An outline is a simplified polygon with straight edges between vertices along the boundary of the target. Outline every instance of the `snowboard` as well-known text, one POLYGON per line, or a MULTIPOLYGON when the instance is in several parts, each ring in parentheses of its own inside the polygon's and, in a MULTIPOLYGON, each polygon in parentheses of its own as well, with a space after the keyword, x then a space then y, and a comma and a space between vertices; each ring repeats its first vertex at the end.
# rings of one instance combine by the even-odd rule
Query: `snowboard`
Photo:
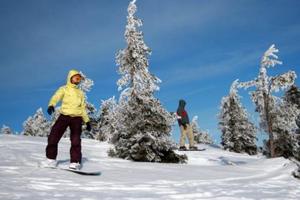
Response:
POLYGON ((57 167, 57 169, 59 169, 75 173, 81 175, 96 176, 100 176, 101 174, 101 172, 99 171, 90 171, 76 170, 68 168, 63 168, 57 167))
POLYGON ((207 149, 205 148, 202 149, 190 150, 189 149, 183 150, 178 149, 178 151, 205 151, 207 149))
POLYGON ((56 167, 47 167, 43 166, 39 163, 38 162, 38 167, 43 168, 53 169, 57 169, 66 171, 75 173, 80 175, 95 176, 100 176, 101 174, 101 172, 99 171, 90 171, 80 170, 76 170, 65 167, 60 167, 59 165, 56 167))

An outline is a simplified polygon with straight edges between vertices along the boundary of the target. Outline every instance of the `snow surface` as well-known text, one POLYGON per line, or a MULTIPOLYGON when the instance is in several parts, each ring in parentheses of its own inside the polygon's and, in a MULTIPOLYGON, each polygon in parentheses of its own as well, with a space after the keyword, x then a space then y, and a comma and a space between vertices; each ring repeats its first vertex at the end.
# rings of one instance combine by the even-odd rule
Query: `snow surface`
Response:
MULTIPOLYGON (((94 140, 83 139, 83 159, 84 165, 83 169, 96 171, 101 170, 102 176, 84 176, 60 170, 52 169, 38 168, 38 163, 44 159, 44 152, 47 138, 23 136, 0 135, 0 200, 28 199, 33 200, 54 200, 58 199, 69 200, 89 200, 112 199, 124 200, 139 199, 147 200, 158 199, 181 199, 185 200, 194 199, 236 199, 240 200, 257 199, 300 199, 300 181, 292 177, 291 173, 297 166, 290 161, 283 158, 267 159, 262 156, 249 156, 245 154, 239 154, 228 152, 213 146, 199 145, 200 148, 207 148, 207 151, 186 152, 189 158, 188 164, 168 164, 135 162, 108 157, 106 152, 110 146, 106 143, 101 143, 94 140)), ((69 153, 70 141, 65 138, 60 142, 58 159, 65 165, 69 164, 69 153)))

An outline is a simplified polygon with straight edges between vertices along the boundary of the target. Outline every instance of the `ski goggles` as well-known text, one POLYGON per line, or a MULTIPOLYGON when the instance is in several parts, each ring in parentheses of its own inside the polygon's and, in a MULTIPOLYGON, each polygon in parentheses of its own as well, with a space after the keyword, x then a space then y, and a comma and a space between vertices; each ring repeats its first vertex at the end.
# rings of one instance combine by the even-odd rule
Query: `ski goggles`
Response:
POLYGON ((77 74, 73 76, 72 75, 71 80, 72 80, 76 82, 81 82, 79 81, 83 80, 83 77, 79 74, 77 74))

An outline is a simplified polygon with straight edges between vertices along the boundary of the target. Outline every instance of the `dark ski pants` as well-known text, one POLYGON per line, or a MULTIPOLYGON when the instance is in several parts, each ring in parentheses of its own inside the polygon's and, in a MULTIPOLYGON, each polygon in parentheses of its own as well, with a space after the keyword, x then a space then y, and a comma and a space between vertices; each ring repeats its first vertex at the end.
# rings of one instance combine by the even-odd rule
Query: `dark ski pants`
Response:
POLYGON ((82 117, 73 117, 61 114, 55 123, 52 128, 49 136, 48 137, 48 144, 46 148, 46 157, 50 159, 56 159, 57 155, 58 144, 64 133, 68 126, 69 127, 70 127, 71 132, 70 136, 71 144, 70 152, 71 162, 77 162, 81 163, 82 154, 81 153, 81 141, 82 121, 82 117))

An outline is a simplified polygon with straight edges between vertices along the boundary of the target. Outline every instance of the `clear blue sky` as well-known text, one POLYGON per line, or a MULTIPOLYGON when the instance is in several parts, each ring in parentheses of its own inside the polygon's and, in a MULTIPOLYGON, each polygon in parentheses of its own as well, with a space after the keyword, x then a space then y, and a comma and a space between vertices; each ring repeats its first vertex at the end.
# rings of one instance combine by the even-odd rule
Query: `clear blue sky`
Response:
MULTIPOLYGON (((291 70, 295 70, 299 76, 300 58, 300 0, 191 0, 137 0, 138 11, 136 15, 144 21, 143 30, 146 44, 151 48, 153 52, 150 58, 150 71, 162 80, 161 89, 156 95, 169 111, 176 111, 178 100, 182 98, 187 101, 187 109, 191 118, 195 115, 199 115, 199 123, 202 129, 208 129, 213 136, 219 141, 220 134, 217 128, 217 119, 221 98, 227 94, 232 81, 238 78, 242 81, 252 80, 257 75, 262 54, 273 42, 280 49, 279 58, 283 61, 283 65, 270 70, 270 74, 276 74, 291 70)), ((127 12, 128 0, 89 0, 85 1, 75 0, 0 0, 0 69, 1 75, 0 96, 0 125, 5 124, 17 131, 21 131, 23 122, 40 107, 46 110, 49 99, 57 88, 65 83, 67 73, 70 69, 74 68, 82 71, 95 82, 93 89, 88 95, 89 100, 98 108, 102 99, 107 99, 114 95, 118 97, 116 82, 119 78, 115 61, 115 55, 118 50, 125 47, 124 34, 127 12)), ((253 107, 246 92, 241 90, 242 100, 247 109, 253 114, 253 107)), ((178 127, 174 125, 174 137, 178 138, 178 127)), ((300 85, 299 79, 295 82, 300 85)))

